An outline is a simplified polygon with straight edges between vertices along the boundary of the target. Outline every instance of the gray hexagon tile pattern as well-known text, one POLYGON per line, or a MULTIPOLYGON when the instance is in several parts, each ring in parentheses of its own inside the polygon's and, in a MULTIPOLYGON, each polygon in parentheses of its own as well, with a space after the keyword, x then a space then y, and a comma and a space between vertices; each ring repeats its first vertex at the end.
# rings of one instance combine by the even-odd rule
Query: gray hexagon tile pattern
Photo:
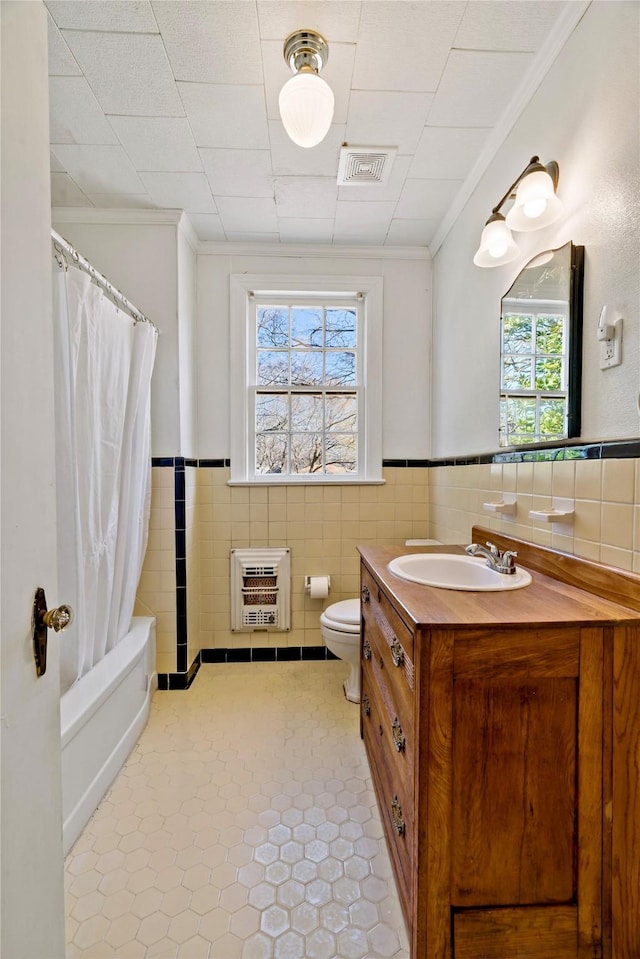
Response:
POLYGON ((220 959, 407 959, 410 951, 359 729, 359 710, 343 696, 344 663, 328 662, 226 664, 202 666, 190 691, 156 692, 148 725, 121 772, 66 859, 67 956, 96 959, 150 957, 220 959))

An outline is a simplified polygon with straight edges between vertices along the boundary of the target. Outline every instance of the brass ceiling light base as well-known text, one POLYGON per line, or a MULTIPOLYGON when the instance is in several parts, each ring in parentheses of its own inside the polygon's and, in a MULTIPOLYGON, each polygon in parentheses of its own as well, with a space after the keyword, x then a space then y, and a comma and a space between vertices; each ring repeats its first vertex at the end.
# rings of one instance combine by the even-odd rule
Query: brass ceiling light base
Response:
POLYGON ((322 70, 328 59, 329 52, 328 43, 322 35, 312 30, 298 30, 289 35, 285 41, 283 52, 285 61, 290 67, 293 73, 297 73, 302 70, 308 70, 318 73, 322 70))

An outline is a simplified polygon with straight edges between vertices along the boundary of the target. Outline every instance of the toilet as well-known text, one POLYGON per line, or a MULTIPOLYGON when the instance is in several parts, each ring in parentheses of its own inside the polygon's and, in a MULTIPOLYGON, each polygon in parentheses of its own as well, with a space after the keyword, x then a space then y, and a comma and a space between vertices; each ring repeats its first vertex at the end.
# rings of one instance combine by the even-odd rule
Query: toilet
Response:
POLYGON ((326 647, 337 657, 349 664, 350 672, 344 683, 345 696, 350 702, 360 703, 360 637, 361 623, 360 600, 355 598, 340 601, 327 607, 320 616, 321 634, 326 647))

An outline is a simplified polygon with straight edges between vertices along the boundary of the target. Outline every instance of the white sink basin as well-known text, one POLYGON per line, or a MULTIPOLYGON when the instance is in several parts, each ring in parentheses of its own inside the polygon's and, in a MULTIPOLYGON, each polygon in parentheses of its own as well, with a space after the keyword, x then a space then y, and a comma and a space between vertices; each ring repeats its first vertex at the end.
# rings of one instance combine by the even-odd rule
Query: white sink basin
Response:
POLYGON ((455 590, 480 591, 497 591, 519 589, 531 584, 532 576, 520 567, 516 567, 516 572, 512 574, 497 573, 486 565, 486 558, 463 555, 439 553, 405 554, 387 564, 390 571, 403 579, 424 585, 455 590))

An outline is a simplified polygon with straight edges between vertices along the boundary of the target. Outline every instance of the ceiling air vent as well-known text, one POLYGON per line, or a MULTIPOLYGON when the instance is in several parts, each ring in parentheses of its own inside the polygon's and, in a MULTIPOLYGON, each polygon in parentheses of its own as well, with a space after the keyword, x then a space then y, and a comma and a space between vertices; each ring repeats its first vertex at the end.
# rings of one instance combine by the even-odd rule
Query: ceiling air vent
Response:
POLYGON ((337 181, 338 186, 369 186, 377 184, 385 184, 388 180, 397 149, 393 147, 378 147, 380 148, 343 146, 340 153, 337 181))

